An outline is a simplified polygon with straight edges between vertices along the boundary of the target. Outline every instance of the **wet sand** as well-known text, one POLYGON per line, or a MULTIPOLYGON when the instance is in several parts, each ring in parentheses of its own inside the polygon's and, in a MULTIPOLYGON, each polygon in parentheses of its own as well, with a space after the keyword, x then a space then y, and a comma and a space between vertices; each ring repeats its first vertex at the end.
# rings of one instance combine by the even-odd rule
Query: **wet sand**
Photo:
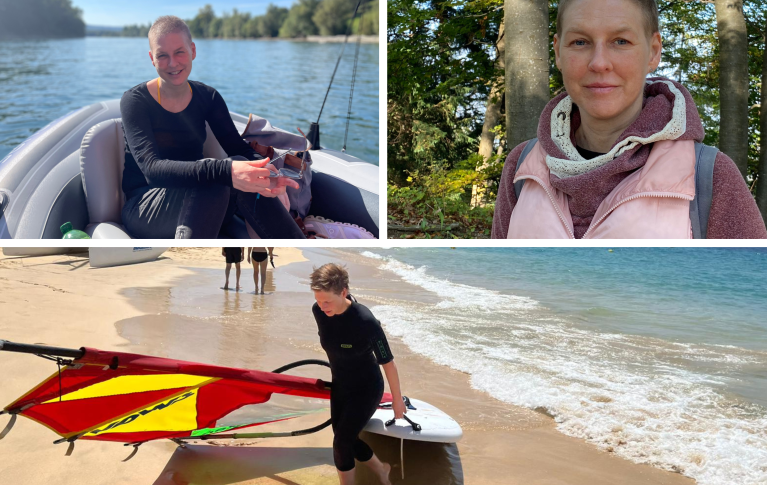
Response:
MULTIPOLYGON (((300 251, 276 249, 278 269, 269 272, 266 295, 252 295, 252 268, 243 271, 244 292, 224 292, 220 248, 178 248, 165 254, 165 260, 139 265, 91 271, 79 256, 57 256, 24 260, 0 258, 0 339, 78 347, 84 345, 225 365, 268 370, 299 359, 324 358, 310 310, 313 298, 306 285, 311 267, 330 261, 344 260, 351 273, 353 294, 365 305, 403 300, 430 301, 435 297, 376 268, 374 263, 349 251, 318 249, 300 251)), ((399 440, 367 434, 365 438, 381 458, 393 464, 392 483, 416 484, 693 484, 690 478, 632 463, 556 432, 552 418, 529 410, 508 405, 469 388, 468 376, 411 353, 401 342, 390 339, 406 395, 433 403, 463 424, 464 437, 457 445, 405 442, 404 452, 405 482, 400 479, 399 440)), ((112 443, 79 442, 72 457, 64 457, 64 447, 50 444, 58 436, 29 420, 20 419, 10 434, 0 442, 0 472, 7 483, 76 483, 337 484, 331 449, 331 430, 300 437, 192 444, 183 449, 169 442, 147 442, 130 462, 120 463, 130 450, 112 443)), ((0 392, 3 406, 56 370, 51 363, 29 356, 0 354, 5 374, 0 392)), ((264 413, 322 407, 326 404, 283 397, 277 406, 258 406, 264 413)), ((267 430, 291 430, 316 425, 328 417, 324 412, 272 425, 267 430)), ((327 369, 312 367, 291 373, 328 379, 327 369)), ((376 483, 361 466, 358 483, 376 483)))

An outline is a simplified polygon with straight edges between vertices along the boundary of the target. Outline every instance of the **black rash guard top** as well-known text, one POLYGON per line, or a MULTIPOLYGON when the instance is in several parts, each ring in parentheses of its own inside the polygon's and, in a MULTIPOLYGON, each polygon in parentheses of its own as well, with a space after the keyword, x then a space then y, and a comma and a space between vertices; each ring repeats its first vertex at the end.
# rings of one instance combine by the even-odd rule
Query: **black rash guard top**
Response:
POLYGON ((263 159, 238 134, 224 100, 215 89, 197 81, 188 81, 192 91, 192 98, 188 106, 179 113, 173 113, 164 109, 150 94, 144 82, 125 92, 121 99, 120 105, 125 141, 125 164, 122 182, 122 189, 128 199, 133 192, 146 186, 169 188, 198 187, 215 184, 232 187, 231 159, 203 159, 203 145, 206 139, 206 121, 225 152, 230 156, 240 155, 251 160, 263 159))
POLYGON ((382 384, 382 376, 378 366, 391 362, 393 356, 380 323, 365 306, 353 301, 348 309, 341 314, 328 317, 315 302, 312 309, 317 325, 321 344, 327 355, 331 368, 333 383, 346 387, 350 385, 368 387, 374 385, 382 384))

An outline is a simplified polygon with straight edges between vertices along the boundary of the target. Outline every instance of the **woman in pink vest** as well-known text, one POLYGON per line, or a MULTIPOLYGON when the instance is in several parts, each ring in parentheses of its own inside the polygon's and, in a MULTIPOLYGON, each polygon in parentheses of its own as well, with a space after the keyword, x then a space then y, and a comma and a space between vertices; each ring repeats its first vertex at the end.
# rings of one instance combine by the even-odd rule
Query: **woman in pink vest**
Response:
MULTIPOLYGON (((558 7, 557 32, 553 39, 556 63, 562 73, 566 92, 549 101, 540 118, 537 143, 520 143, 507 157, 497 197, 492 234, 492 238, 692 238, 699 225, 691 204, 696 194, 696 162, 705 133, 691 94, 680 84, 664 78, 646 78, 660 63, 662 46, 658 23, 658 11, 654 0, 561 0, 558 7), (517 166, 524 150, 523 164, 517 166)), ((765 224, 745 182, 734 162, 721 151, 714 158, 710 210, 701 238, 767 238, 765 224)))

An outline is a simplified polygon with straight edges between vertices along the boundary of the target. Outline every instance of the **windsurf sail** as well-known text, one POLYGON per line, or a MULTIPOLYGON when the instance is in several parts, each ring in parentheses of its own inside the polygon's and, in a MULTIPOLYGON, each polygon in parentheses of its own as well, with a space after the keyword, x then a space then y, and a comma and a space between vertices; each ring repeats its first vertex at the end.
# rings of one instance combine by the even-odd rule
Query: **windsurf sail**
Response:
POLYGON ((2 436, 7 432, 17 416, 24 416, 46 426, 61 437, 56 443, 89 440, 111 441, 137 445, 150 440, 165 439, 205 439, 217 433, 289 419, 305 413, 295 413, 227 426, 216 426, 218 420, 243 406, 264 403, 275 393, 309 398, 330 399, 330 383, 323 380, 279 374, 290 366, 271 372, 224 367, 128 353, 104 351, 91 348, 69 349, 16 343, 0 340, 0 350, 34 354, 58 362, 58 370, 27 393, 4 407, 2 414, 10 414, 12 419, 2 436))

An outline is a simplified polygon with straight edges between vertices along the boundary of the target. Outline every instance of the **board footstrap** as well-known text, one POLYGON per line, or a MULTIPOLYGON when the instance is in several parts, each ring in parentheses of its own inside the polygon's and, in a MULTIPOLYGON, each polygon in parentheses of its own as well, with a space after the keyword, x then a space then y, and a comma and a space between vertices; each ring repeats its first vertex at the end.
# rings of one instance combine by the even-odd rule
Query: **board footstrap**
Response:
MULTIPOLYGON (((421 425, 413 421, 405 415, 403 413, 403 419, 405 419, 411 426, 414 431, 421 431, 422 429, 421 425)), ((396 422, 396 418, 392 418, 392 419, 386 422, 385 425, 387 427, 392 425, 396 422)))

